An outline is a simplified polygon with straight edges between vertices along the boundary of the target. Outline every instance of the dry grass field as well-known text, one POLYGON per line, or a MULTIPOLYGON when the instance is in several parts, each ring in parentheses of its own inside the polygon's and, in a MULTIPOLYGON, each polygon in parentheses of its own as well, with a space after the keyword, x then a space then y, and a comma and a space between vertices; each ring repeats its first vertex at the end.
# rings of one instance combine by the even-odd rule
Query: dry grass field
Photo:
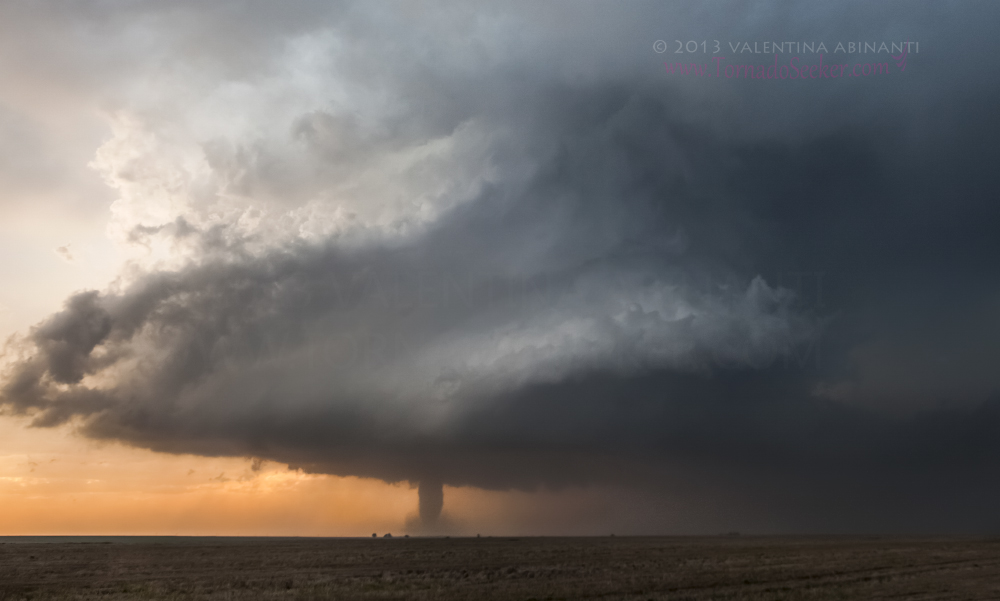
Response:
POLYGON ((213 599, 217 600, 296 599, 541 600, 545 599, 710 600, 1000 599, 1000 540, 706 537, 702 538, 534 538, 486 537, 482 538, 304 539, 137 539, 109 542, 6 542, 0 545, 0 600, 40 600, 213 599))

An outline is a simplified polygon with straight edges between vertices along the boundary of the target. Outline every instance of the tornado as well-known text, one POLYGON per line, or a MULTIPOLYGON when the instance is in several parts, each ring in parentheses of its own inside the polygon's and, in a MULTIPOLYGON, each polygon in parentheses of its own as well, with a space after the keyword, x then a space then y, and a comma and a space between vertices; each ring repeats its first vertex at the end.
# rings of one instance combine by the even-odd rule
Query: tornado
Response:
POLYGON ((431 526, 437 523, 441 513, 443 505, 443 485, 439 480, 431 479, 424 479, 419 482, 418 492, 419 500, 419 512, 422 523, 426 526, 431 526))

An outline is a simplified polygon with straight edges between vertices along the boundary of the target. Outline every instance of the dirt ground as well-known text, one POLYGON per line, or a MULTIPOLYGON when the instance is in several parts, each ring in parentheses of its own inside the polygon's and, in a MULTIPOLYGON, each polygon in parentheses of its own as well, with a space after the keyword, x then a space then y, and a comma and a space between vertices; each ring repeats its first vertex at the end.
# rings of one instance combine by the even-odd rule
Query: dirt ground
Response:
POLYGON ((232 539, 139 539, 110 542, 0 543, 0 600, 94 599, 111 600, 140 599, 343 599, 526 600, 531 599, 738 600, 1000 599, 1000 540, 849 538, 764 538, 734 537, 674 538, 652 537, 554 538, 232 539))

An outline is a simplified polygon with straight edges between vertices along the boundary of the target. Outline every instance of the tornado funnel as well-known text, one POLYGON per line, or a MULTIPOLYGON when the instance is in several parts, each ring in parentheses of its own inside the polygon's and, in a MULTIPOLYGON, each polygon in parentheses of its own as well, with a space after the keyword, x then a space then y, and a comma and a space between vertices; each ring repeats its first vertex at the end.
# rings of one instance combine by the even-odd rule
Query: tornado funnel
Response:
POLYGON ((436 524, 441 514, 443 506, 443 484, 437 480, 427 480, 425 479, 420 481, 418 489, 419 503, 419 512, 422 523, 426 526, 430 526, 436 524))

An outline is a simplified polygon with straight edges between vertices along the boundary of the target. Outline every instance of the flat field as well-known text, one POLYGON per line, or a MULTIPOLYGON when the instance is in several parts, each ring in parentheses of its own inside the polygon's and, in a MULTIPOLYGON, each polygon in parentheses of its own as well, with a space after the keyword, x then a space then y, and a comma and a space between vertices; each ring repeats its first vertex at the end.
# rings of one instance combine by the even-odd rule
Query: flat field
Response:
POLYGON ((545 538, 524 537, 347 539, 136 538, 67 540, 3 539, 0 543, 0 600, 24 599, 37 600, 213 599, 217 600, 296 599, 541 600, 545 599, 710 600, 751 600, 1000 599, 1000 540, 972 539, 826 538, 734 537, 659 537, 545 538))

